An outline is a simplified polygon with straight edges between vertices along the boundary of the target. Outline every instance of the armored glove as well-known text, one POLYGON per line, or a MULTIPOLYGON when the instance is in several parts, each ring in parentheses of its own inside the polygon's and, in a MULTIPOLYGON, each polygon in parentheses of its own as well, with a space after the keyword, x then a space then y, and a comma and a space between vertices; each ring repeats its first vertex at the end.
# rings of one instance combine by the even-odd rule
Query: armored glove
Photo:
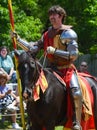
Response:
POLYGON ((48 47, 47 48, 47 53, 50 54, 54 54, 54 53, 56 49, 54 47, 50 46, 48 47))
POLYGON ((13 33, 11 30, 10 36, 11 34, 11 38, 16 38, 18 40, 20 38, 18 34, 14 31, 13 33))

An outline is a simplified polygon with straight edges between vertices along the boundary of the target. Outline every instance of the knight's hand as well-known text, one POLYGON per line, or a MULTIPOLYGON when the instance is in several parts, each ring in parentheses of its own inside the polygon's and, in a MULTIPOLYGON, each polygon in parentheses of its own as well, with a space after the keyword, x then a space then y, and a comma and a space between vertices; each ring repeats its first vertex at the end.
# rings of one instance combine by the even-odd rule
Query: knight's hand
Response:
POLYGON ((47 53, 50 54, 54 54, 54 53, 56 49, 54 47, 50 46, 48 47, 47 48, 47 53))
POLYGON ((12 39, 13 38, 19 39, 19 35, 14 31, 15 32, 11 31, 10 34, 12 39))

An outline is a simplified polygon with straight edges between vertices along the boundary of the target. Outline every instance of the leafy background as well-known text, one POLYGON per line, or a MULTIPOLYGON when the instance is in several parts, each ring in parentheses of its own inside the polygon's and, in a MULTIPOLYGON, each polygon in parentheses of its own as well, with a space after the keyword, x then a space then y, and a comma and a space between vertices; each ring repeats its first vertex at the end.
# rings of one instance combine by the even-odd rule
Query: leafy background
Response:
MULTIPOLYGON (((67 14, 67 18, 65 22, 65 24, 73 25, 73 29, 77 32, 78 36, 79 52, 85 54, 90 53, 95 54, 97 51, 97 0, 87 0, 83 1, 73 0, 64 0, 66 1, 60 0, 35 0, 12 0, 12 6, 14 15, 15 27, 16 32, 23 38, 27 40, 28 41, 34 41, 38 40, 41 36, 42 32, 46 29, 47 29, 50 24, 48 18, 48 9, 53 5, 59 5, 63 7, 66 10, 67 14)), ((3 45, 9 46, 10 50, 13 50, 12 42, 10 36, 10 23, 8 7, 8 0, 0 0, 0 46, 3 45)))

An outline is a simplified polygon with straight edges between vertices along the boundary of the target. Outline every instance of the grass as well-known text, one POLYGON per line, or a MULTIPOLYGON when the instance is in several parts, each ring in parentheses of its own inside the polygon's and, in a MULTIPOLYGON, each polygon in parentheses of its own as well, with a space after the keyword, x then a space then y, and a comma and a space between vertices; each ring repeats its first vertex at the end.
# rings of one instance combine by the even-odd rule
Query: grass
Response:
MULTIPOLYGON (((1 112, 0 115, 0 130, 4 130, 2 129, 6 130, 10 130, 11 129, 12 130, 12 126, 11 117, 9 116, 1 116, 1 112)), ((19 116, 21 115, 17 116, 17 122, 22 128, 21 120, 21 116, 19 116)))
MULTIPOLYGON (((0 130, 13 130, 12 127, 11 118, 9 117, 5 117, 5 120, 3 122, 1 115, 0 117, 0 130)), ((63 126, 58 126, 54 129, 57 130, 71 130, 67 128, 63 128, 63 126)), ((18 119, 17 117, 17 123, 22 127, 21 121, 21 117, 20 115, 18 119)), ((20 129, 22 130, 22 128, 20 129)), ((26 119, 25 118, 25 120, 26 120, 26 119)))
POLYGON ((54 129, 56 130, 63 130, 63 126, 59 126, 54 129))
MULTIPOLYGON (((4 130, 2 129, 7 130, 14 130, 12 129, 12 125, 11 121, 7 120, 6 120, 3 122, 0 121, 0 130, 4 130)), ((63 126, 59 126, 54 129, 56 130, 71 130, 67 128, 64 129, 63 126)), ((22 128, 22 126, 20 122, 22 121, 18 120, 17 121, 22 128)))
MULTIPOLYGON (((10 130, 8 129, 12 130, 11 122, 7 121, 6 120, 3 124, 0 120, 0 130, 4 130, 2 129, 6 130, 10 130)), ((62 126, 58 126, 60 127, 56 127, 55 130, 64 130, 62 126)))
MULTIPOLYGON (((4 121, 3 124, 0 120, 0 130, 4 130, 2 129, 7 130, 12 130, 12 125, 10 121, 8 120, 4 121)), ((56 130, 71 130, 69 129, 64 129, 63 126, 59 126, 54 129, 56 130)), ((21 121, 18 121, 19 124, 22 128, 22 126, 19 122, 21 121)))
MULTIPOLYGON (((4 130, 2 129, 7 130, 11 129, 12 130, 12 126, 11 121, 7 120, 3 122, 0 121, 0 130, 4 130)), ((63 127, 61 126, 57 127, 56 126, 55 130, 63 130, 63 127)), ((18 121, 18 123, 19 123, 19 122, 18 121)), ((20 125, 21 127, 21 124, 20 125)))

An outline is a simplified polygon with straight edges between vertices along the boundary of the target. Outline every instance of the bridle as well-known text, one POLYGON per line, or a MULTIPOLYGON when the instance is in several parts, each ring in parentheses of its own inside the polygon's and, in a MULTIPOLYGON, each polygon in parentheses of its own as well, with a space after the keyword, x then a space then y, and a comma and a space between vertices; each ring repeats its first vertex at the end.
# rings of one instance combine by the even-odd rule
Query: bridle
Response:
POLYGON ((35 60, 37 59, 32 58, 32 57, 28 52, 28 54, 30 57, 29 63, 30 63, 31 68, 34 68, 33 71, 34 69, 32 79, 33 79, 31 84, 30 85, 31 89, 33 89, 35 85, 35 84, 37 81, 41 71, 42 67, 38 61, 35 60), (33 63, 33 64, 32 65, 32 63, 33 63))

